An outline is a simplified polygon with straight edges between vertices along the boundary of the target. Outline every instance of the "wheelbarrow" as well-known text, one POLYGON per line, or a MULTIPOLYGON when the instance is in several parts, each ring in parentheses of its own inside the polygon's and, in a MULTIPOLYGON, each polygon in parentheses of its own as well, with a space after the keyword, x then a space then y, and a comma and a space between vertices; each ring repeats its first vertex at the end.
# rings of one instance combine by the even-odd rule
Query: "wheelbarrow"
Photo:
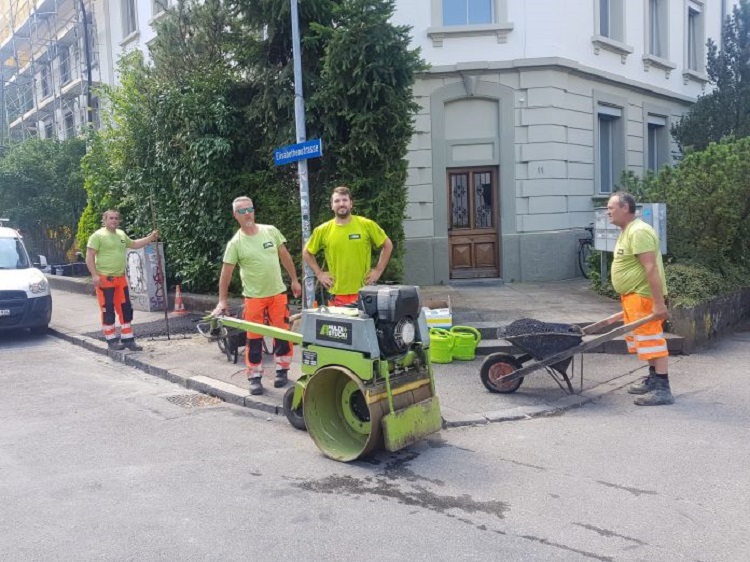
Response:
MULTIPOLYGON (((621 312, 582 328, 576 325, 543 322, 532 319, 521 319, 510 324, 499 332, 500 336, 522 352, 517 355, 506 353, 494 353, 487 356, 480 367, 480 378, 483 384, 492 393, 512 393, 517 391, 527 375, 544 369, 561 388, 571 394, 575 393, 568 371, 574 356, 591 350, 644 324, 657 318, 653 314, 585 340, 585 337, 596 334, 609 325, 622 320, 623 314, 621 312)), ((581 362, 580 373, 582 387, 583 367, 581 362)))

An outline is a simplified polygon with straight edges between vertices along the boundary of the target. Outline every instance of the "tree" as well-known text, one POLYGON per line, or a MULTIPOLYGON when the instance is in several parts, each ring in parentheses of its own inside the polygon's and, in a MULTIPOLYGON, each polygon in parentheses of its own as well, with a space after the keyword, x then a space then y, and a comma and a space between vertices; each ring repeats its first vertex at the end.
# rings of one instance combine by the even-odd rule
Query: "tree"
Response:
POLYGON ((682 153, 692 150, 703 150, 712 142, 718 142, 727 137, 742 138, 750 135, 750 64, 750 0, 741 0, 724 23, 721 44, 721 48, 712 40, 708 39, 707 70, 710 82, 714 87, 713 91, 699 97, 695 105, 672 128, 672 133, 682 153))
MULTIPOLYGON (((145 229, 150 220, 148 201, 154 201, 167 249, 168 275, 177 276, 191 290, 215 290, 223 247, 236 226, 229 211, 234 196, 252 195, 261 222, 273 222, 287 237, 291 253, 300 260, 301 241, 298 190, 294 168, 273 166, 273 149, 295 141, 292 41, 289 3, 272 0, 193 0, 180 3, 159 22, 157 39, 151 45, 152 64, 135 54, 125 58, 121 65, 122 86, 104 89, 111 113, 110 124, 93 140, 84 164, 90 207, 80 224, 79 245, 97 224, 98 214, 110 205, 122 208, 131 227, 145 229)), ((405 204, 406 154, 416 108, 411 91, 415 73, 422 67, 417 51, 409 49, 408 29, 389 24, 395 5, 391 0, 309 0, 299 3, 304 86, 307 103, 307 137, 322 137, 326 158, 309 162, 314 222, 330 218, 328 199, 332 186, 344 183, 351 186, 360 210, 384 226, 397 248, 385 279, 400 279, 405 204)))
POLYGON ((26 240, 26 245, 31 253, 45 255, 50 262, 61 262, 72 259, 77 221, 86 205, 86 194, 83 188, 83 178, 80 167, 81 160, 85 152, 85 142, 79 138, 62 141, 31 139, 12 146, 0 163, 0 215, 11 219, 12 225, 20 229, 26 240))

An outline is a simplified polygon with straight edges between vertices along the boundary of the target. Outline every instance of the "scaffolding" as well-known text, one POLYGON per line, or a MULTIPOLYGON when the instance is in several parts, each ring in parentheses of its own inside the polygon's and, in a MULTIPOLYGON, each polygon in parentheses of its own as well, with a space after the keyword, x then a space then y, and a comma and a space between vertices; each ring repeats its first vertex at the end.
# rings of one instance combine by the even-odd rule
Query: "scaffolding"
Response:
POLYGON ((99 57, 97 49, 94 0, 0 0, 0 129, 0 146, 5 147, 12 143, 35 137, 66 139, 77 135, 91 123, 98 127, 98 104, 91 91, 100 81, 99 57))

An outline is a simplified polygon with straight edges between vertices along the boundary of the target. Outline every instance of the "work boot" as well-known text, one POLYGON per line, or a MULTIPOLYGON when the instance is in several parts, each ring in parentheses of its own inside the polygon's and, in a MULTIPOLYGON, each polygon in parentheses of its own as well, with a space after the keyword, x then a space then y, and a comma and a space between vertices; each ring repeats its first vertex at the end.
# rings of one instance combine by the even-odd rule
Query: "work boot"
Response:
POLYGON ((129 350, 134 352, 143 350, 143 347, 136 344, 135 340, 131 338, 131 339, 120 340, 125 349, 129 350))
POLYGON ((261 378, 259 375, 258 377, 254 377, 249 379, 249 389, 251 395, 259 395, 263 394, 263 388, 261 378))
POLYGON ((634 404, 641 406, 652 406, 674 404, 674 399, 670 387, 668 379, 654 376, 655 382, 652 390, 635 398, 634 404))
POLYGON ((108 349, 110 350, 121 351, 125 349, 125 345, 119 341, 115 339, 111 339, 113 340, 107 340, 108 349))
POLYGON ((652 391, 655 387, 656 381, 656 377, 654 373, 649 373, 649 375, 641 378, 637 381, 632 384, 628 387, 627 392, 631 394, 642 395, 652 391))
POLYGON ((288 380, 288 371, 285 369, 281 369, 276 371, 274 382, 274 388, 282 388, 287 384, 288 380))

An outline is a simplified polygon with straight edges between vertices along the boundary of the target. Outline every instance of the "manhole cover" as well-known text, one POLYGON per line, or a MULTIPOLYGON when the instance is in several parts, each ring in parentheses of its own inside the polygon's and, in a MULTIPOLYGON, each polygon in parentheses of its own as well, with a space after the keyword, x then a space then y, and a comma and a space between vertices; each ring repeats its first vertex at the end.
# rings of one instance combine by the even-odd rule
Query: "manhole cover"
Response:
POLYGON ((222 403, 222 400, 219 398, 202 394, 184 394, 180 395, 174 395, 165 397, 166 400, 171 403, 186 408, 198 408, 216 405, 222 403))

